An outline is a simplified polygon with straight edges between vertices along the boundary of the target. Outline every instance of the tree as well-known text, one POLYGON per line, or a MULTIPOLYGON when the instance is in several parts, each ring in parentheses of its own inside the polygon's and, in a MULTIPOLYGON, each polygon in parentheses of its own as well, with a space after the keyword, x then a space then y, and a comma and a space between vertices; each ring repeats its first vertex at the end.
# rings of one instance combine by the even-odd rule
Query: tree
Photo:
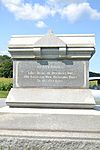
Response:
POLYGON ((89 73, 89 77, 100 77, 100 73, 90 72, 89 73))
POLYGON ((12 78, 13 74, 13 64, 11 58, 9 56, 3 55, 5 56, 0 56, 0 77, 11 78, 12 78))

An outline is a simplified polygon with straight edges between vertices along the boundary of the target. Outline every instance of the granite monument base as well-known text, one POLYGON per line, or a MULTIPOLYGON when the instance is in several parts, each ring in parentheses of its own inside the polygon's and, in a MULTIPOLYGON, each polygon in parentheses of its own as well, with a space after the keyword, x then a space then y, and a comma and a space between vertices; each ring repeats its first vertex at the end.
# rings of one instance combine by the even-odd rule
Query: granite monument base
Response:
POLYGON ((21 108, 13 108, 5 107, 0 109, 0 148, 3 150, 68 150, 66 149, 73 150, 100 150, 100 107, 95 108, 94 110, 92 109, 60 109, 53 109, 21 108))
POLYGON ((95 107, 95 102, 91 92, 89 89, 52 89, 34 88, 12 88, 11 91, 10 91, 6 101, 7 105, 9 105, 11 107, 26 107, 49 108, 91 108, 95 107))

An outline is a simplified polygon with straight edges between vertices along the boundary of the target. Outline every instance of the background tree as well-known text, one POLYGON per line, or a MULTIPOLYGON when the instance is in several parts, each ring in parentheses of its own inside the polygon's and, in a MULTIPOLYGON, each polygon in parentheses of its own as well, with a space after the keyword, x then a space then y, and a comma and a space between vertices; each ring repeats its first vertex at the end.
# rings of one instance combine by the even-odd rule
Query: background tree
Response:
POLYGON ((0 56, 0 77, 11 78, 12 78, 13 74, 13 65, 11 57, 10 57, 6 55, 2 56, 0 56))

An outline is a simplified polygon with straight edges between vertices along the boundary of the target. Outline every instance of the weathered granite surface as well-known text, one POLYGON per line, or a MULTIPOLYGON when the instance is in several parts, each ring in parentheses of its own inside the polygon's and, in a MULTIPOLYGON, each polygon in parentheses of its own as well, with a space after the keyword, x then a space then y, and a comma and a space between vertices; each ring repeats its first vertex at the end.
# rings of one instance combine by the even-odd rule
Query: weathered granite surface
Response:
POLYGON ((0 150, 100 150, 100 140, 96 141, 88 140, 89 141, 85 140, 84 141, 82 140, 73 140, 69 139, 69 141, 67 138, 63 139, 42 139, 36 138, 38 139, 32 138, 28 138, 12 137, 6 137, 2 136, 4 137, 0 137, 0 150))
POLYGON ((6 101, 7 105, 11 106, 12 107, 26 107, 49 108, 93 108, 95 105, 94 97, 92 95, 91 91, 88 89, 64 89, 66 88, 58 89, 34 88, 12 88, 11 91, 10 91, 6 101))
POLYGON ((56 35, 52 32, 50 32, 43 36, 33 35, 35 36, 14 36, 10 39, 8 47, 9 47, 9 51, 13 60, 13 77, 14 81, 13 84, 13 88, 10 92, 7 98, 7 105, 14 107, 39 107, 46 108, 44 107, 57 108, 94 108, 95 104, 94 98, 88 88, 89 87, 88 82, 89 70, 88 72, 89 66, 89 60, 95 52, 95 35, 85 35, 87 34, 81 35, 56 35), (84 89, 86 90, 84 93, 84 89))
POLYGON ((0 109, 0 146, 1 150, 100 150, 100 107, 96 107, 95 110, 91 109, 92 110, 76 109, 43 109, 15 108, 11 108, 5 107, 0 109))
POLYGON ((11 90, 7 98, 7 103, 10 107, 5 107, 0 110, 0 146, 1 150, 100 150, 100 108, 95 108, 95 102, 93 97, 88 87, 88 76, 89 60, 95 52, 95 39, 94 35, 63 35, 57 36, 52 33, 50 33, 44 36, 18 36, 12 37, 9 43, 9 51, 12 57, 14 66, 14 86, 11 90), (23 108, 17 108, 19 107, 25 107, 23 108), (24 108, 29 107, 31 108, 24 108))
POLYGON ((88 61, 84 60, 86 61, 80 60, 81 61, 69 60, 25 60, 17 61, 19 60, 15 61, 14 62, 14 67, 13 65, 14 71, 14 87, 29 88, 38 88, 42 87, 47 88, 88 88, 88 61))

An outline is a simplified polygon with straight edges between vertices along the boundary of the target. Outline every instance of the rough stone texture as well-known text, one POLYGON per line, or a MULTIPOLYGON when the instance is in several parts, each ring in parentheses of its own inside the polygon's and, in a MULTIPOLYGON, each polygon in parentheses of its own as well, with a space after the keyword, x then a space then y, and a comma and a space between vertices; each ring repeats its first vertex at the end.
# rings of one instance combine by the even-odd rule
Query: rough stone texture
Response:
POLYGON ((95 108, 95 110, 92 109, 88 110, 82 109, 40 109, 18 108, 10 108, 6 107, 0 109, 0 150, 100 150, 100 107, 95 108))
POLYGON ((41 139, 27 138, 11 137, 0 137, 0 150, 100 150, 100 141, 94 141, 90 140, 86 141, 81 140, 61 139, 41 139))

